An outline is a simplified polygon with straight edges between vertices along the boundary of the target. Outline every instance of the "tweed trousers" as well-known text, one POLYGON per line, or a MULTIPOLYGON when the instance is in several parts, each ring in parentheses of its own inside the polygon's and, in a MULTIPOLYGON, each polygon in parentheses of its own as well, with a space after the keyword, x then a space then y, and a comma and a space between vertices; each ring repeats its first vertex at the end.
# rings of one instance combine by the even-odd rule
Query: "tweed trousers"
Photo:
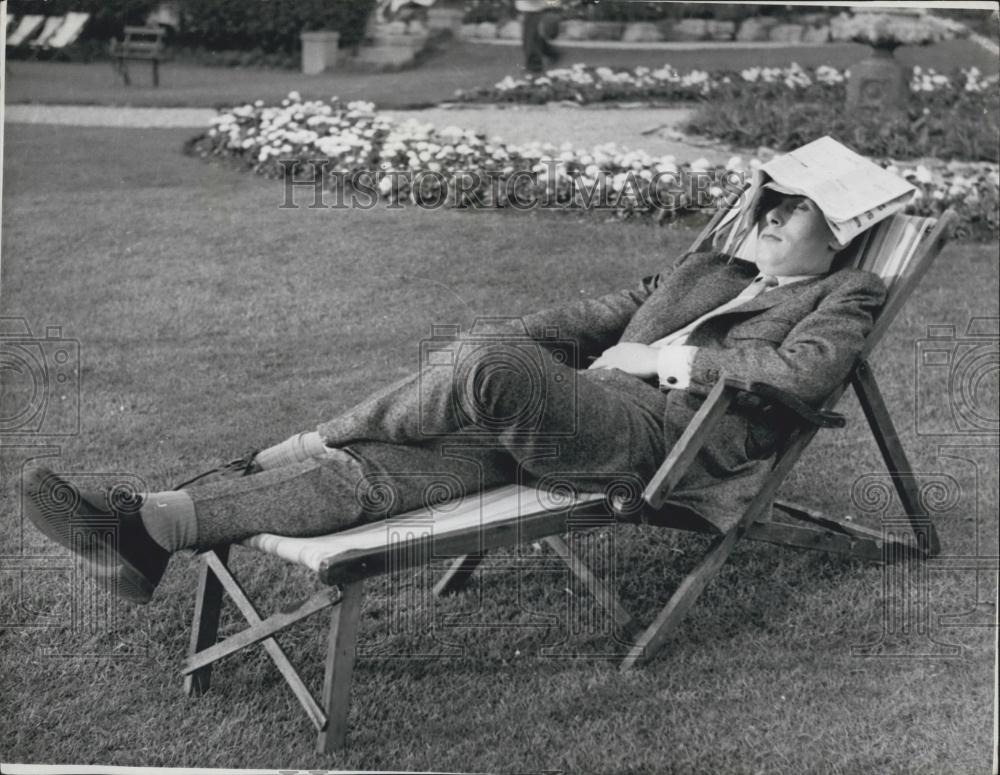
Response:
POLYGON ((204 546, 239 540, 260 532, 304 537, 329 533, 505 483, 543 480, 588 491, 601 491, 614 484, 637 488, 649 478, 666 455, 663 422, 667 396, 654 386, 617 370, 577 370, 560 355, 534 343, 494 341, 457 342, 430 358, 420 372, 375 395, 317 429, 330 450, 328 457, 189 489, 198 519, 198 543, 204 546))

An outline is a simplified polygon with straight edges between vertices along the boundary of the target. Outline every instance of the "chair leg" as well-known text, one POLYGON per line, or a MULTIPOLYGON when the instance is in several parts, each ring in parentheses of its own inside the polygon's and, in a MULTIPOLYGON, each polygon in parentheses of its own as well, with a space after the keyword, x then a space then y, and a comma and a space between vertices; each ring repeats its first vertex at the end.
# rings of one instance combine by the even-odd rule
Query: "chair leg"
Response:
POLYGON ((623 673, 635 665, 645 663, 657 653, 672 630, 684 617, 696 601, 711 579, 715 576, 730 554, 736 543, 739 531, 735 528, 714 541, 695 569, 682 582, 653 622, 642 634, 621 663, 620 669, 623 673))
POLYGON ((900 442, 892 420, 867 361, 861 360, 852 377, 852 382, 860 404, 872 431, 910 523, 918 546, 925 547, 929 557, 940 553, 940 542, 936 531, 920 501, 919 489, 916 477, 900 442))
POLYGON ((152 61, 152 79, 154 88, 159 86, 159 75, 158 60, 154 59, 152 61))
POLYGON ((485 557, 485 552, 461 556, 455 559, 445 573, 434 586, 433 591, 434 596, 443 596, 453 594, 462 590, 485 557))
POLYGON ((326 716, 326 725, 318 733, 317 748, 320 753, 329 753, 344 746, 346 740, 351 686, 355 657, 357 635, 363 594, 363 580, 343 585, 341 599, 333 608, 326 656, 322 702, 323 710, 326 716))
POLYGON ((555 551, 566 564, 572 573, 595 600, 612 618, 616 626, 627 636, 631 634, 634 623, 632 617, 611 589, 593 574, 587 566, 562 538, 556 534, 542 539, 546 544, 555 551))
MULTIPOLYGON (((196 653, 212 646, 217 642, 218 629, 222 604, 223 586, 206 561, 200 561, 199 579, 189 652, 189 657, 193 657, 196 653)), ((184 691, 188 696, 204 694, 210 687, 212 666, 210 664, 184 677, 184 691)), ((212 550, 224 566, 228 561, 230 546, 224 545, 212 550)))

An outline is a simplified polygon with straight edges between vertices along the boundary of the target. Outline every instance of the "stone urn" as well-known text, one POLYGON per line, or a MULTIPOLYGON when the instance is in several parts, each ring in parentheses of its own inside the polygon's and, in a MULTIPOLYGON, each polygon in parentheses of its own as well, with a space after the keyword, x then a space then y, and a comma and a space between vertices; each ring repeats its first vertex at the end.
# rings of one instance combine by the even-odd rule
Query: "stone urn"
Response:
POLYGON ((868 109, 872 108, 891 111, 900 111, 905 109, 909 94, 909 86, 907 72, 894 56, 895 46, 878 46, 873 48, 869 57, 851 66, 846 92, 846 104, 849 109, 868 109))

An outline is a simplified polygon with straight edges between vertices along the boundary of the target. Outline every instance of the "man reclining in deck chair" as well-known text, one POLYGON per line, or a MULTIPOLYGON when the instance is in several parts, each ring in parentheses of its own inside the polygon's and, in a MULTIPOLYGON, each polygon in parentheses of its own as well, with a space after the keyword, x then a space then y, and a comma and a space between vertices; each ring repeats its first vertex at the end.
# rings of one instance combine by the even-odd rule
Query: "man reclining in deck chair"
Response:
MULTIPOLYGON (((487 335, 467 336, 446 350, 452 365, 430 365, 332 420, 215 471, 194 486, 116 500, 101 492, 76 493, 56 474, 39 467, 25 481, 25 513, 46 536, 74 550, 70 531, 117 524, 118 541, 105 563, 91 562, 94 573, 117 577, 118 595, 138 603, 148 602, 173 552, 234 542, 262 532, 293 536, 325 535, 375 518, 420 508, 437 475, 473 491, 512 482, 523 472, 535 477, 557 474, 584 489, 601 492, 616 474, 648 482, 721 374, 771 384, 814 406, 822 401, 849 375, 886 294, 878 275, 834 264, 841 245, 814 200, 765 184, 750 220, 758 229, 754 263, 717 252, 691 252, 633 288, 526 316, 516 325, 495 324, 487 335), (376 480, 392 489, 392 506, 374 508, 364 486, 376 480), (579 357, 571 363, 557 343, 569 341, 579 357), (524 358, 530 358, 535 379, 524 379, 524 358)), ((778 407, 745 393, 732 406, 670 499, 722 531, 733 525, 757 491, 788 422, 778 407)))

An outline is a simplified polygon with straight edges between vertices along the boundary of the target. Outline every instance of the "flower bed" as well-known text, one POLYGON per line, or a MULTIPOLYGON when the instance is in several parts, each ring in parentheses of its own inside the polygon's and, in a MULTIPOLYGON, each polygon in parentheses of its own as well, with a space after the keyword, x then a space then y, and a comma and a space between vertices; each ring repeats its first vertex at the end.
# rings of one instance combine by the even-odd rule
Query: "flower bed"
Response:
POLYGON ((798 65, 711 72, 696 70, 681 74, 670 66, 619 71, 579 64, 549 71, 543 75, 507 78, 489 88, 455 95, 459 101, 538 103, 568 101, 578 104, 603 102, 696 102, 699 111, 687 130, 742 147, 768 146, 786 151, 825 133, 848 139, 857 151, 866 155, 905 158, 937 157, 947 159, 993 161, 1000 155, 998 116, 1000 105, 997 77, 984 77, 977 68, 961 69, 950 76, 917 66, 912 69, 908 115, 886 119, 860 111, 843 111, 848 72, 827 66, 805 69, 798 65))
MULTIPOLYGON (((470 91, 457 90, 455 97, 458 102, 519 103, 537 104, 556 101, 571 101, 580 105, 610 101, 648 101, 681 102, 702 101, 713 96, 724 96, 736 91, 761 98, 780 93, 792 93, 802 100, 824 100, 837 95, 842 99, 844 86, 850 72, 824 65, 813 68, 804 68, 794 63, 787 67, 753 67, 741 71, 721 70, 710 72, 696 69, 683 74, 668 64, 656 69, 641 66, 630 70, 615 70, 578 63, 568 67, 551 69, 540 75, 527 74, 519 78, 507 77, 490 87, 483 87, 470 91)), ((996 90, 1000 77, 983 77, 978 68, 963 68, 950 75, 915 66, 911 80, 911 91, 919 95, 955 96, 960 93, 971 95, 985 95, 996 90)))
POLYGON ((968 35, 968 30, 961 22, 929 15, 916 9, 899 9, 891 12, 856 9, 853 14, 843 13, 831 19, 830 25, 831 39, 836 40, 847 40, 890 50, 903 45, 927 45, 968 35))
MULTIPOLYGON (((734 157, 725 166, 713 166, 704 160, 679 165, 672 156, 656 157, 606 144, 588 151, 539 143, 516 146, 453 126, 442 130, 411 120, 399 124, 379 114, 369 102, 303 101, 295 91, 277 107, 258 102, 221 111, 206 131, 187 142, 186 152, 208 159, 223 159, 268 177, 282 177, 293 171, 295 180, 312 180, 321 173, 325 190, 336 192, 324 205, 343 206, 347 195, 356 206, 399 206, 407 201, 427 207, 482 207, 521 210, 538 208, 591 213, 623 219, 641 218, 664 222, 692 213, 710 213, 741 185, 760 160, 734 157)), ((958 237, 995 239, 998 235, 997 208, 1000 181, 995 164, 964 165, 933 163, 914 165, 896 163, 895 170, 918 185, 920 195, 908 208, 913 212, 933 215, 953 206, 963 218, 958 237)), ((310 189, 307 205, 313 204, 315 189, 308 183, 296 187, 301 200, 304 188, 310 189)))

